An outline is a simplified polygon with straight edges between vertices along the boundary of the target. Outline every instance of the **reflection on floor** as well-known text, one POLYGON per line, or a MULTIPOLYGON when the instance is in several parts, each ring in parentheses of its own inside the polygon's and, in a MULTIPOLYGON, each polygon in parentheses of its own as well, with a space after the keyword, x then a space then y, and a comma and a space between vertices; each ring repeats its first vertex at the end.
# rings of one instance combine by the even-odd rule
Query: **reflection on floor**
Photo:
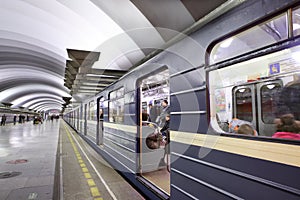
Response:
POLYGON ((167 167, 164 168, 153 172, 150 172, 142 174, 142 176, 162 190, 168 194, 170 194, 170 174, 167 170, 167 167))

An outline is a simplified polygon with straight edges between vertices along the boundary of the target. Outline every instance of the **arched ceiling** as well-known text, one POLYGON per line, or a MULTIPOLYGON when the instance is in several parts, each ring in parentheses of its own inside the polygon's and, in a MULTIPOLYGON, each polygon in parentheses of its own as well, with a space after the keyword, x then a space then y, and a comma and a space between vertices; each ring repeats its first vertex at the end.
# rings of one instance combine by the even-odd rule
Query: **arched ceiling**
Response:
POLYGON ((54 110, 60 110, 65 102, 63 99, 73 98, 72 101, 79 101, 98 92, 106 86, 119 78, 131 67, 154 50, 162 46, 178 33, 189 27, 208 13, 227 1, 223 0, 213 0, 209 1, 199 0, 157 0, 153 1, 131 0, 53 0, 49 1, 33 0, 0 0, 0 103, 11 104, 14 109, 19 107, 41 111, 54 110), (88 63, 86 55, 92 55, 92 59, 88 63))

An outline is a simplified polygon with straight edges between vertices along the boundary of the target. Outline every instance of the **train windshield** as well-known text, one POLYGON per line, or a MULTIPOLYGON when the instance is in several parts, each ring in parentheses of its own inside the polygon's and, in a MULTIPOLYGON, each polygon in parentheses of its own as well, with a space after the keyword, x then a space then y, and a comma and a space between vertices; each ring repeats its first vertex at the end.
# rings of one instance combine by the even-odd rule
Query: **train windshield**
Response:
POLYGON ((277 52, 256 58, 243 62, 209 72, 209 85, 211 113, 211 120, 216 130, 223 132, 229 132, 236 133, 232 124, 239 125, 246 123, 251 125, 255 129, 257 134, 263 136, 272 136, 277 130, 277 126, 276 122, 285 114, 291 114, 296 121, 300 120, 300 59, 300 46, 296 46, 291 48, 282 50, 277 52), (232 123, 235 120, 240 121, 232 123))

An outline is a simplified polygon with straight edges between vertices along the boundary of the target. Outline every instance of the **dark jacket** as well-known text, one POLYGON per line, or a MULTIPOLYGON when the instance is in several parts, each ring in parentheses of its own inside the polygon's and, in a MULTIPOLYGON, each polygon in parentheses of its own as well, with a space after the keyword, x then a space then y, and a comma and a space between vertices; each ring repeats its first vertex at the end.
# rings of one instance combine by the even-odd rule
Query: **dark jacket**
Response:
POLYGON ((159 131, 162 132, 163 132, 169 129, 169 125, 170 121, 168 120, 169 121, 165 121, 165 123, 161 130, 159 131))

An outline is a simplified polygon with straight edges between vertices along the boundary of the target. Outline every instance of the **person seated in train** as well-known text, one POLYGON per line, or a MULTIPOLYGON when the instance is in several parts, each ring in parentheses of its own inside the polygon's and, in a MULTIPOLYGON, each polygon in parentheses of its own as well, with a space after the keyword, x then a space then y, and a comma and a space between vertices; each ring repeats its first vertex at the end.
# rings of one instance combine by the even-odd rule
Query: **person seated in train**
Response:
POLYGON ((252 126, 248 124, 241 124, 238 128, 237 133, 240 134, 247 135, 256 136, 256 130, 254 130, 252 126))
POLYGON ((246 124, 247 124, 254 130, 254 134, 251 134, 257 136, 258 134, 257 132, 253 127, 252 123, 249 122, 244 120, 241 120, 237 118, 233 118, 231 122, 230 121, 228 128, 229 126, 229 132, 232 133, 238 133, 238 131, 241 125, 246 124))
POLYGON ((244 120, 241 120, 237 118, 233 118, 231 122, 230 122, 228 126, 229 128, 229 132, 232 133, 237 133, 237 132, 239 128, 242 124, 248 124, 252 126, 253 125, 249 122, 244 120))
POLYGON ((160 147, 161 135, 158 133, 155 132, 147 136, 146 141, 146 145, 149 147, 147 148, 154 149, 158 149, 160 147))
POLYGON ((164 126, 160 129, 161 135, 162 133, 163 140, 167 140, 167 131, 169 131, 170 116, 168 113, 165 117, 165 122, 164 126))
POLYGON ((294 115, 292 114, 285 114, 281 116, 279 120, 277 119, 275 120, 277 131, 272 137, 273 138, 284 138, 289 139, 300 140, 300 122, 295 120, 294 115))
MULTIPOLYGON (((278 96, 279 96, 276 100, 275 105, 276 103, 276 107, 275 116, 276 114, 278 121, 280 117, 280 116, 284 114, 288 114, 290 113, 294 115, 295 120, 300 120, 300 80, 296 80, 290 82, 286 84, 280 92, 278 96)), ((300 77, 297 78, 300 79, 300 77)))

